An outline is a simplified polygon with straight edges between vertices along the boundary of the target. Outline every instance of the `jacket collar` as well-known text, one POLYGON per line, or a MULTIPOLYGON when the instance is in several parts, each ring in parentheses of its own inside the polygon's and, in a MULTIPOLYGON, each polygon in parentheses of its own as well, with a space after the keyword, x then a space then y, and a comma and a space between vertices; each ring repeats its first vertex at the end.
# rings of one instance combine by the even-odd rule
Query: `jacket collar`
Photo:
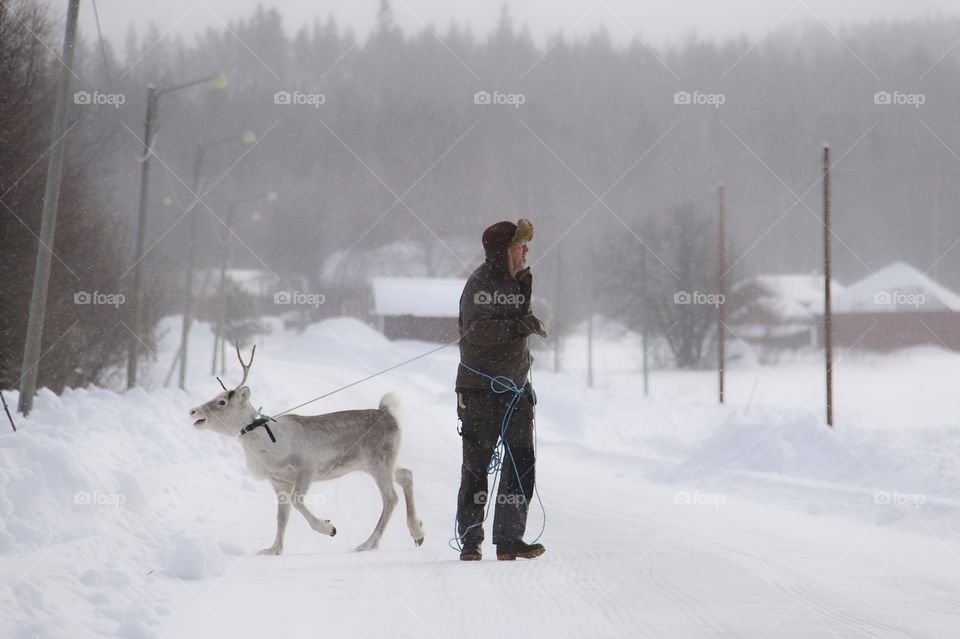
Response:
POLYGON ((513 279, 510 275, 508 267, 507 247, 498 248, 490 251, 486 255, 486 263, 490 264, 494 273, 503 280, 513 279))

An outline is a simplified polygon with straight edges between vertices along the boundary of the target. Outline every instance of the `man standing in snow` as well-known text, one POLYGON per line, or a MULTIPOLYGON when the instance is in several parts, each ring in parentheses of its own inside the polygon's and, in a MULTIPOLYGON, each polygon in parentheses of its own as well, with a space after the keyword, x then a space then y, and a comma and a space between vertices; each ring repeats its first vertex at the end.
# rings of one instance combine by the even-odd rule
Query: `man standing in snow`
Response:
POLYGON ((481 237, 487 259, 469 278, 461 295, 459 320, 461 361, 456 382, 458 413, 461 423, 463 455, 457 514, 458 535, 462 543, 461 560, 480 560, 488 488, 487 471, 500 439, 505 443, 495 509, 493 537, 498 559, 536 558, 545 552, 542 544, 526 544, 523 540, 529 503, 535 485, 535 459, 533 431, 535 396, 529 380, 530 360, 528 337, 533 334, 546 337, 545 326, 530 311, 532 277, 526 258, 534 227, 528 219, 520 219, 517 223, 502 221, 487 228, 481 237), (506 421, 512 404, 514 409, 506 421))

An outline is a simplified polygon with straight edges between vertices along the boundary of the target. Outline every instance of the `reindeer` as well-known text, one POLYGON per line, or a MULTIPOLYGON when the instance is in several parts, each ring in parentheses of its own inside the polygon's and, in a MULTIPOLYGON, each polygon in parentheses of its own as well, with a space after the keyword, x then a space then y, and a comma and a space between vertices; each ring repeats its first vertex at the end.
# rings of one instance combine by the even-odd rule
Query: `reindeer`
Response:
POLYGON ((314 531, 333 537, 337 531, 329 520, 319 519, 305 506, 305 497, 312 482, 333 479, 354 471, 365 471, 373 478, 381 494, 383 506, 379 521, 368 539, 355 550, 363 551, 376 549, 398 500, 393 481, 401 486, 405 499, 407 527, 417 547, 423 543, 424 531, 415 509, 412 471, 395 466, 401 439, 401 433, 396 414, 397 400, 390 392, 382 398, 378 409, 341 411, 317 416, 282 415, 272 419, 262 418, 250 403, 250 389, 246 384, 256 348, 252 350, 249 362, 244 362, 237 343, 237 356, 243 371, 243 379, 230 391, 220 382, 224 391, 206 403, 190 410, 196 428, 208 429, 230 437, 238 437, 244 450, 248 469, 255 477, 269 480, 276 493, 278 506, 276 538, 272 546, 263 550, 258 554, 277 555, 282 553, 285 530, 292 506, 303 516, 314 531))

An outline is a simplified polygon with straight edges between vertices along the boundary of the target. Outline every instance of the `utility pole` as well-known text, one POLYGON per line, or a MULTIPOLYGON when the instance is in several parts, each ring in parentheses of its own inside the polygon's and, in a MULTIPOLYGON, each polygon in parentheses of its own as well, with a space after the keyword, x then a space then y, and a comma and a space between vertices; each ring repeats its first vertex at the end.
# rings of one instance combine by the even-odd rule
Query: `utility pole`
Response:
POLYGON ((589 312, 587 324, 587 380, 589 389, 594 387, 594 305, 596 280, 594 274, 597 262, 596 257, 596 249, 595 245, 591 240, 590 247, 590 261, 588 277, 590 280, 589 292, 590 290, 589 312))
POLYGON ((132 329, 128 344, 127 387, 132 388, 137 382, 138 354, 143 315, 142 270, 147 221, 147 211, 150 157, 157 104, 157 92, 154 84, 148 84, 147 89, 147 107, 143 145, 143 155, 141 159, 141 182, 137 223, 136 248, 132 287, 133 314, 132 329))
POLYGON ((138 354, 139 346, 143 332, 143 305, 142 272, 146 234, 150 158, 152 147, 159 100, 163 95, 212 81, 214 88, 219 90, 226 88, 226 79, 221 75, 215 74, 177 85, 158 89, 152 84, 147 84, 147 107, 143 145, 143 156, 141 160, 141 178, 136 241, 136 250, 133 268, 132 296, 133 306, 133 324, 128 345, 127 380, 127 387, 131 388, 137 384, 138 354))
MULTIPOLYGON (((236 200, 231 199, 226 214, 224 224, 223 251, 220 272, 220 288, 218 298, 218 312, 213 351, 211 374, 216 376, 218 353, 222 353, 225 338, 227 305, 227 291, 226 276, 229 266, 231 255, 231 228, 237 204, 236 200)), ((224 367, 221 362, 221 374, 224 374, 224 367)))
POLYGON ((182 325, 179 370, 179 388, 184 391, 186 384, 188 343, 192 312, 193 298, 193 283, 197 229, 197 207, 200 197, 202 167, 205 148, 202 144, 197 144, 195 148, 192 182, 194 195, 188 210, 189 220, 189 241, 185 280, 185 293, 182 325))
POLYGON ((647 285, 646 254, 647 250, 645 245, 641 245, 640 252, 640 266, 641 300, 641 321, 642 343, 642 363, 644 396, 647 397, 649 393, 649 366, 648 341, 649 331, 648 327, 650 318, 647 306, 649 299, 647 285))
POLYGON ((45 188, 41 218, 41 226, 21 372, 22 376, 18 406, 21 413, 26 414, 31 410, 36 388, 44 322, 58 209, 65 145, 65 138, 70 106, 70 89, 80 0, 69 0, 62 57, 62 66, 59 72, 52 137, 53 143, 48 159, 45 188))
POLYGON ((830 235, 831 231, 830 190, 830 169, 831 163, 829 145, 824 145, 823 152, 823 178, 824 238, 824 331, 826 370, 826 419, 828 427, 833 428, 833 369, 832 346, 832 311, 831 288, 832 268, 830 235))
POLYGON ((560 355, 562 347, 561 330, 561 304, 563 288, 562 286, 563 270, 563 258, 562 237, 556 248, 555 257, 555 282, 554 295, 553 320, 552 332, 554 336, 555 343, 554 354, 554 373, 560 372, 561 367, 561 359, 560 355))
POLYGON ((725 337, 726 315, 726 253, 725 230, 725 190, 722 183, 718 187, 719 212, 718 229, 719 244, 718 253, 718 288, 719 300, 717 329, 718 333, 718 365, 719 387, 719 403, 724 405, 725 397, 725 337))

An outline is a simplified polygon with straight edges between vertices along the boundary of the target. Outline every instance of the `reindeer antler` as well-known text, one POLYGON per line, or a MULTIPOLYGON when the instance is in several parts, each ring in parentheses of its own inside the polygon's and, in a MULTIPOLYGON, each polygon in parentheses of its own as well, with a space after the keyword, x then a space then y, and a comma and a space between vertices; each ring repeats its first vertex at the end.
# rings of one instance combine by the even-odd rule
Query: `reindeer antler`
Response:
POLYGON ((236 348, 236 352, 242 368, 243 370, 243 378, 236 388, 238 389, 244 386, 248 378, 249 371, 252 365, 256 349, 256 345, 253 346, 250 359, 248 362, 245 363, 241 355, 238 342, 235 343, 236 348))

